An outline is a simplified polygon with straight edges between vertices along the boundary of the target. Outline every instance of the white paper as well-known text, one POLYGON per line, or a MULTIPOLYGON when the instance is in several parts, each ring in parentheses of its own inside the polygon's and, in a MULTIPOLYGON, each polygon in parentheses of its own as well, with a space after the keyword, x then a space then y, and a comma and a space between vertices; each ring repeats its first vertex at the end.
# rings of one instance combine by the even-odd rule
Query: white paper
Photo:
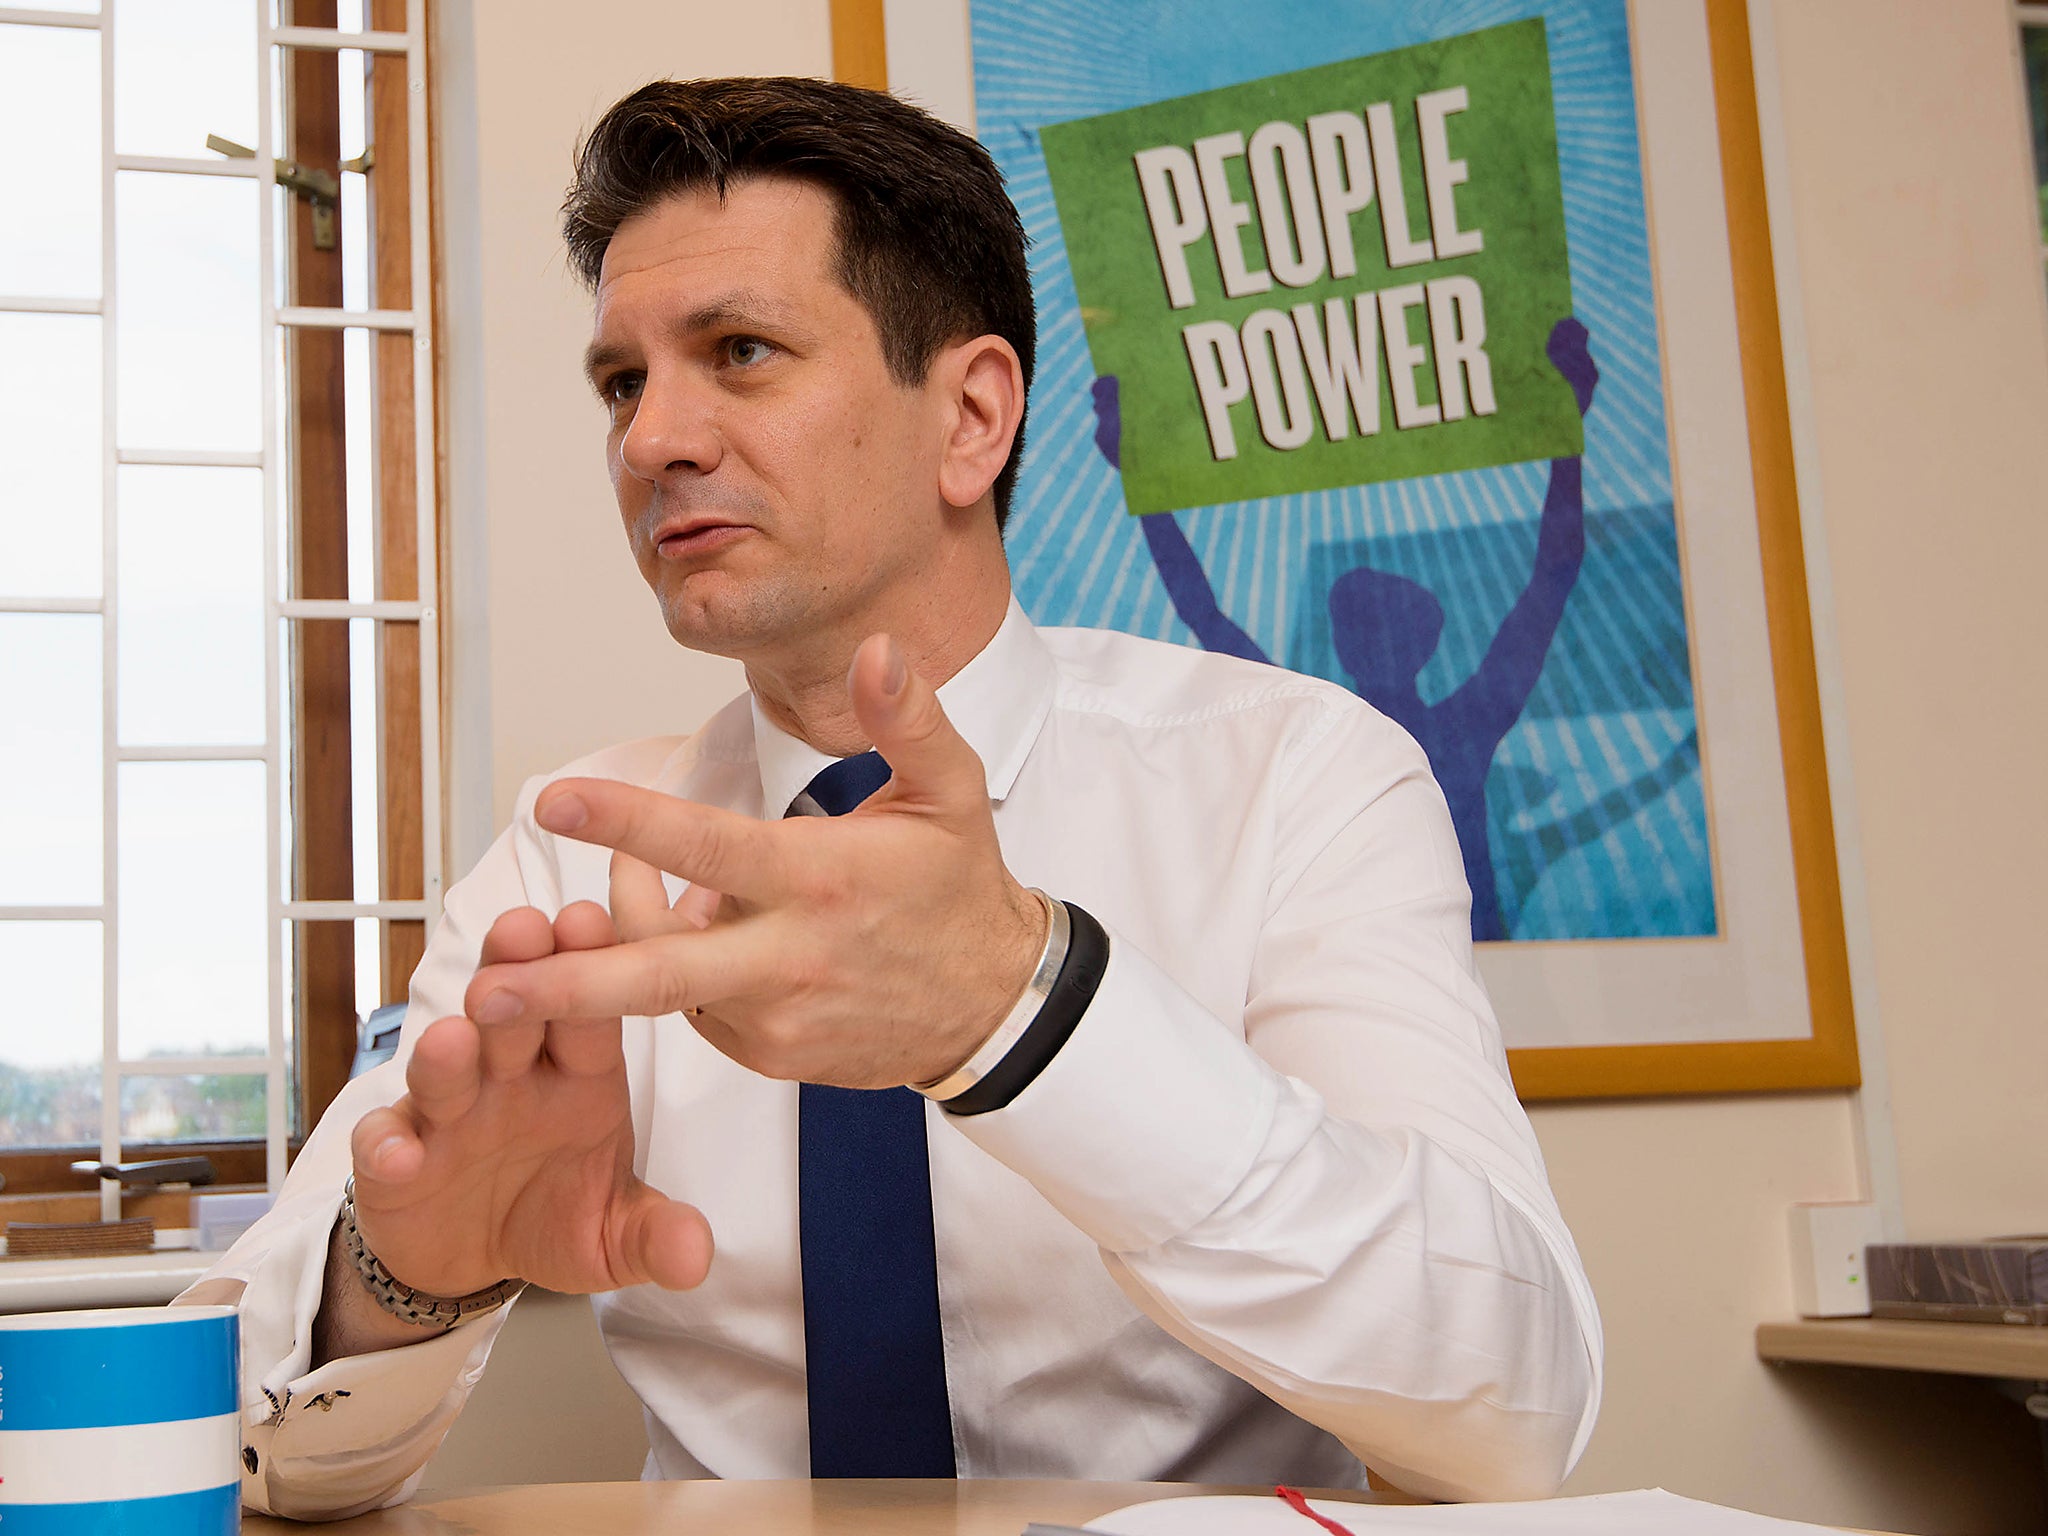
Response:
MULTIPOLYGON (((1384 1506, 1312 1499, 1309 1506, 1359 1536, 1607 1536, 1789 1536, 1834 1529, 1781 1520, 1691 1500, 1658 1489, 1535 1502, 1420 1506, 1384 1506)), ((1321 1528, 1276 1496, 1204 1496, 1144 1502, 1092 1519, 1084 1528, 1102 1536, 1321 1536, 1321 1528)))

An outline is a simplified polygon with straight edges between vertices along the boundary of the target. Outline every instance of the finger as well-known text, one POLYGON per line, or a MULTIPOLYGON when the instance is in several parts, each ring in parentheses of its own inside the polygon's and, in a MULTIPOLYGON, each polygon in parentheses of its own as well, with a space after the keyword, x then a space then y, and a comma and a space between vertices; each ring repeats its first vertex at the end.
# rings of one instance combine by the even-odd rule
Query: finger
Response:
POLYGON ((426 1127, 442 1126, 458 1118, 473 1108, 482 1084, 479 1028, 468 1019, 458 1016, 437 1020, 420 1034, 407 1065, 407 1086, 415 1117, 426 1127))
POLYGON ((609 896, 611 913, 620 941, 630 941, 652 937, 673 931, 677 928, 661 870, 626 852, 615 850, 611 858, 609 896))
MULTIPOLYGON (((505 1082, 531 1071, 545 1043, 545 1019, 486 1020, 481 1014, 475 1014, 479 1027, 478 1046, 481 1075, 486 1082, 505 1082)), ((527 906, 501 914, 487 934, 483 951, 485 962, 527 960, 551 953, 555 947, 554 924, 539 910, 527 906)))
POLYGON ((719 914, 723 894, 707 886, 691 884, 675 902, 673 909, 682 926, 701 930, 710 926, 719 914))
POLYGON ((604 947, 620 942, 613 919, 604 907, 593 901, 579 900, 564 907, 554 920, 550 952, 566 949, 580 950, 604 947))
POLYGON ((713 1257, 713 1241, 708 1222, 696 1208, 669 1199, 650 1187, 636 1182, 622 1202, 614 1208, 608 1235, 615 1270, 623 1270, 621 1284, 652 1282, 670 1290, 688 1289, 702 1283, 713 1257))
MULTIPOLYGON (((580 1076, 596 1076, 623 1068, 620 1018, 614 1016, 607 1018, 552 1017, 546 1028, 546 1050, 551 1060, 565 1073, 580 1076)), ((579 901, 563 909, 555 921, 556 953, 612 947, 618 942, 612 917, 594 902, 579 901)))
POLYGON ((531 1071, 545 1044, 547 1023, 544 1018, 523 1017, 510 1022, 478 1026, 480 1076, 487 1082, 504 1083, 531 1071))
POLYGON ((848 693, 861 725, 892 770, 892 782, 885 791, 891 801, 909 801, 987 814, 986 772, 980 759, 946 716, 933 687, 909 668, 892 636, 870 636, 857 651, 848 675, 848 693))
MULTIPOLYGON (((488 1025, 479 1041, 483 1078, 500 1083, 531 1069, 545 1041, 544 1029, 539 1021, 500 1021, 472 1013, 479 1023, 488 1025)), ((545 913, 527 905, 500 914, 486 934, 481 951, 481 965, 530 959, 552 952, 554 945, 553 924, 545 913)))
POLYGON ((397 1105, 372 1110, 359 1120, 350 1137, 354 1170, 359 1184, 404 1184, 417 1176, 425 1161, 425 1149, 412 1120, 405 1110, 405 1099, 397 1105))
POLYGON ((531 906, 523 906, 501 913, 493 922, 484 939, 481 949, 481 965, 534 958, 552 951, 554 944, 552 923, 546 914, 531 906))
POLYGON ((536 802, 535 817, 547 831, 623 851, 660 869, 751 900, 771 901, 785 893, 789 884, 773 823, 639 787, 601 779, 564 779, 548 786, 536 802))
POLYGON ((472 980, 471 992, 495 992, 522 1017, 555 1018, 638 1016, 657 1017, 768 989, 784 958, 759 925, 749 923, 678 933, 591 950, 562 952, 531 961, 488 967, 472 980))

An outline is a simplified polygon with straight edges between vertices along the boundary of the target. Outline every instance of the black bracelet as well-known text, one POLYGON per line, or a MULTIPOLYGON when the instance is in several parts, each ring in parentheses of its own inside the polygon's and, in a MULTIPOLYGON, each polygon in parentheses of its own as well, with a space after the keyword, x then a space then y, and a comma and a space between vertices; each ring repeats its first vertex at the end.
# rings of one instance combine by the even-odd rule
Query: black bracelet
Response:
POLYGON ((940 1104, 946 1113, 958 1116, 976 1115, 1005 1107, 1034 1081, 1065 1045, 1093 1001, 1110 957, 1108 935, 1099 922, 1073 902, 1064 902, 1071 923, 1068 953, 1040 1011, 1007 1054, 971 1088, 940 1104))

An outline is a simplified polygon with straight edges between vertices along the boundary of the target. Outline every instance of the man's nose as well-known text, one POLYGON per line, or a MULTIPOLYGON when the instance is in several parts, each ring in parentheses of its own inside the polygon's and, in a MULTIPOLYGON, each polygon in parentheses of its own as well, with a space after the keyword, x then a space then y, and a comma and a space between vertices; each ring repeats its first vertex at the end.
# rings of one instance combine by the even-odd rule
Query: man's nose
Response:
POLYGON ((679 472, 709 473, 716 468, 722 451, 714 406, 707 393, 684 380, 650 376, 644 385, 621 445, 622 462, 628 473, 652 483, 679 472))

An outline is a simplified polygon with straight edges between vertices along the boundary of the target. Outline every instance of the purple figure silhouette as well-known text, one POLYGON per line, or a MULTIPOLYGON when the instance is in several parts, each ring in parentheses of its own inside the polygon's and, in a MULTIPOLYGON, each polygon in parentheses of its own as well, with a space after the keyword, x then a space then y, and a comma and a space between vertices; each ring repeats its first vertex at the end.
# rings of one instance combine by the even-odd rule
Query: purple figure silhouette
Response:
MULTIPOLYGON (((1433 592, 1406 578, 1364 566, 1345 572, 1333 585, 1327 600, 1333 644, 1358 693, 1409 731, 1424 748, 1450 808, 1472 894, 1473 936, 1480 941, 1507 938, 1487 834, 1485 784, 1495 753, 1528 702, 1582 565, 1585 547, 1581 458, 1553 458, 1531 577, 1470 677, 1434 706, 1421 700, 1417 678, 1440 642, 1445 614, 1433 592)), ((1208 578, 1170 511, 1141 517, 1149 550, 1177 613, 1206 649, 1270 663, 1262 649, 1220 609, 1208 578)), ((1589 410, 1598 377, 1583 323, 1569 316, 1554 325, 1546 354, 1571 386, 1582 416, 1589 410)), ((1097 446, 1111 466, 1120 468, 1120 409, 1117 378, 1107 375, 1093 382, 1097 446)))
MULTIPOLYGON (((1270 659, 1249 635, 1220 609, 1211 584, 1171 512, 1143 515, 1140 520, 1150 553, 1180 619, 1194 632, 1204 649, 1270 664, 1270 659)), ((1095 378, 1092 389, 1097 421, 1095 443, 1111 467, 1120 471, 1120 443, 1121 427, 1118 377, 1112 375, 1095 378)))

